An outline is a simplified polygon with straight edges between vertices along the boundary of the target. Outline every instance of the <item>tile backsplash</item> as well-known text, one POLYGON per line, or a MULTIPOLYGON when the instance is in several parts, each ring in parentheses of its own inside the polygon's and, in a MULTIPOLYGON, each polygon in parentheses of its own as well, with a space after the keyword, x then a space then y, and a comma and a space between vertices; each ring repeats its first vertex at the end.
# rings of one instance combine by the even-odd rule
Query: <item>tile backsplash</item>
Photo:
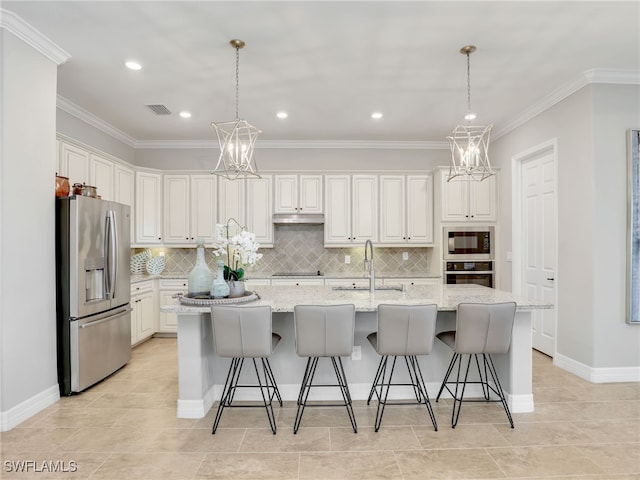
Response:
MULTIPOLYGON (((275 247, 258 250, 264 256, 255 266, 247 268, 246 275, 249 279, 252 275, 262 277, 281 272, 315 272, 319 269, 324 275, 359 276, 364 275, 364 243, 350 248, 324 248, 324 229, 323 225, 278 225, 275 229, 275 247), (350 264, 345 264, 345 255, 350 255, 350 264)), ((419 276, 439 274, 438 265, 434 265, 433 248, 417 248, 411 247, 390 248, 378 247, 374 246, 374 256, 376 276, 419 276), (408 260, 402 260, 402 252, 408 252, 408 260)), ((153 255, 157 255, 159 250, 164 250, 166 259, 165 273, 183 273, 188 274, 196 262, 196 248, 166 248, 151 248, 153 255)), ((215 258, 212 254, 212 248, 206 248, 206 259, 212 269, 216 268, 215 258)), ((141 250, 132 248, 132 254, 141 250)))

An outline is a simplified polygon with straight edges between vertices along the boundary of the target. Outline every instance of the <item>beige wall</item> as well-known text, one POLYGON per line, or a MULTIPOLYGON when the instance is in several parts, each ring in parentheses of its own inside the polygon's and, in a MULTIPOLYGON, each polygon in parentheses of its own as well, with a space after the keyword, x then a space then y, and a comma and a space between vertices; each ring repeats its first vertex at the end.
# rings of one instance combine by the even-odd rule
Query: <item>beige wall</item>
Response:
POLYGON ((624 367, 640 367, 640 328, 625 323, 624 285, 626 266, 626 130, 638 125, 640 114, 639 86, 593 84, 582 89, 492 144, 492 159, 501 167, 500 198, 501 243, 503 247, 499 266, 503 272, 500 288, 511 289, 510 263, 505 260, 505 252, 512 250, 512 221, 511 162, 513 157, 542 143, 557 139, 558 150, 557 181, 558 235, 557 289, 558 293, 557 316, 557 350, 559 354, 593 368, 624 367))
POLYGON ((57 70, 56 64, 4 29, 0 29, 0 94, 2 99, 0 117, 4 120, 0 124, 0 330, 1 337, 0 362, 0 430, 8 429, 58 399, 56 357, 55 226, 54 194, 56 131, 55 123, 57 70), (30 405, 25 408, 21 404, 29 400, 30 405))

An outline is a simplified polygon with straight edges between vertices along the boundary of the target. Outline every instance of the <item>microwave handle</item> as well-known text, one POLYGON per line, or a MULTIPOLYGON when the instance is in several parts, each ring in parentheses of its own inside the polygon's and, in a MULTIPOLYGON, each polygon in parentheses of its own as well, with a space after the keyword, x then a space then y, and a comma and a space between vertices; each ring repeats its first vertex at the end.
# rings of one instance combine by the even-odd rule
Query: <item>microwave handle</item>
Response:
POLYGON ((455 252, 455 239, 453 235, 449 235, 448 240, 448 252, 452 254, 455 252))

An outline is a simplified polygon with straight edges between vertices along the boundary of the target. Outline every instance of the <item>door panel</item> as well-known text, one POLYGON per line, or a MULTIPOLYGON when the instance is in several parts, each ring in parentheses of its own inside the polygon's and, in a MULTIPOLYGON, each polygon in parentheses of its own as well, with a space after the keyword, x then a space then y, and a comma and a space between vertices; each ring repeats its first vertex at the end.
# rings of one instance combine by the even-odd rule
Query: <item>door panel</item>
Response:
MULTIPOLYGON (((523 254, 524 282, 527 295, 533 299, 555 304, 556 238, 556 196, 553 157, 550 153, 523 161, 522 170, 523 240, 523 254)), ((548 355, 553 356, 555 352, 556 330, 556 309, 532 311, 532 321, 533 347, 548 355)))

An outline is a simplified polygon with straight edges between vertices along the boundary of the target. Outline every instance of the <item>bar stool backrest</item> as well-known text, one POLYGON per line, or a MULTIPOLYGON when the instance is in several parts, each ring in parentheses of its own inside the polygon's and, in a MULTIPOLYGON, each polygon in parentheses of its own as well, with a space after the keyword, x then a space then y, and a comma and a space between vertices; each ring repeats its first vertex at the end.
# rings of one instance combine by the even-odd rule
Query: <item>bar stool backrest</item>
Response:
POLYGON ((377 353, 381 355, 425 355, 430 353, 433 346, 437 313, 437 305, 398 305, 380 304, 377 311, 378 324, 377 337, 377 353))
POLYGON ((270 306, 242 306, 214 305, 211 309, 215 347, 218 355, 222 357, 240 358, 267 357, 272 354, 272 319, 270 306))
POLYGON ((509 349, 511 341, 516 306, 516 302, 505 302, 488 304, 472 303, 460 303, 457 310, 455 344, 454 352, 462 354, 477 354, 481 353, 494 354, 506 353, 509 349))
POLYGON ((319 357, 350 356, 353 348, 355 321, 355 307, 352 303, 342 305, 295 305, 294 310, 294 319, 296 346, 296 354, 303 357, 319 357))

